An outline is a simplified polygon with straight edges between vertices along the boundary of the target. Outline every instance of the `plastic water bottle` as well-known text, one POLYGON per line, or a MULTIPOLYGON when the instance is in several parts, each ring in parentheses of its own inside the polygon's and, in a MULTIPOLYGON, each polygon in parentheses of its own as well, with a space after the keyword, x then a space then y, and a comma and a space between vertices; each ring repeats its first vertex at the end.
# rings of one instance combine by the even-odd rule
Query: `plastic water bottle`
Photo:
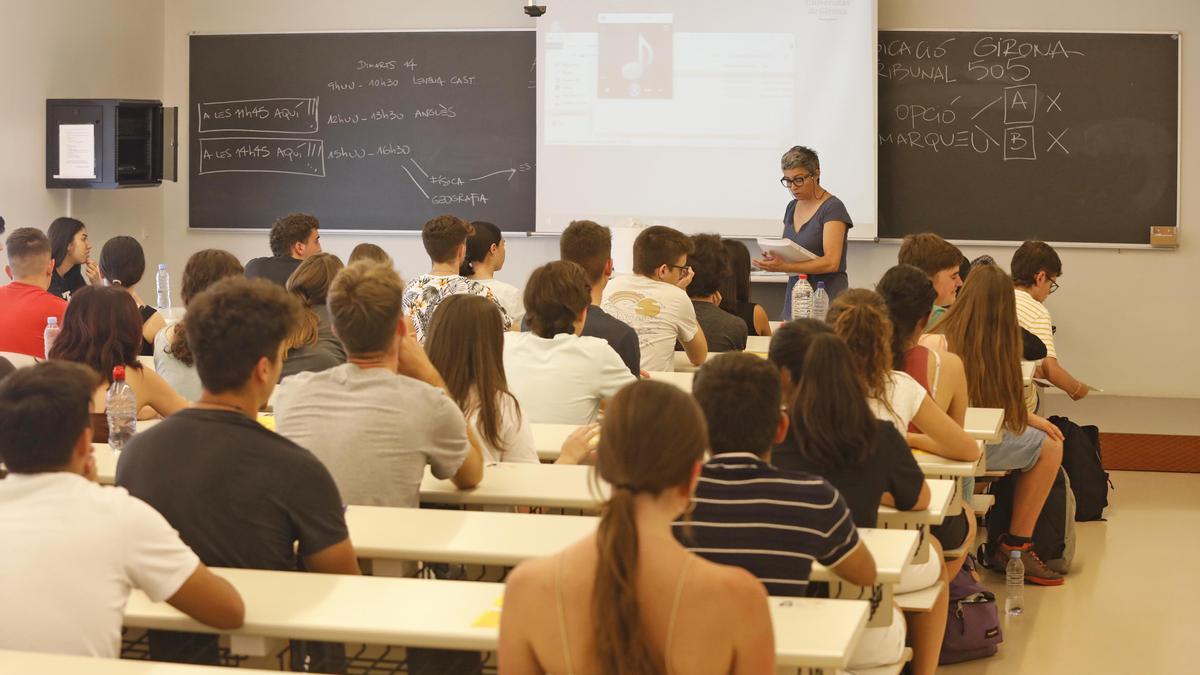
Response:
POLYGON ((135 393, 125 380, 125 366, 118 365, 113 368, 112 383, 106 395, 106 412, 109 434, 109 444, 114 451, 120 451, 127 440, 136 432, 137 412, 137 403, 135 393))
POLYGON ((829 297, 826 291, 824 282, 817 282, 817 287, 812 299, 812 310, 813 318, 819 321, 825 321, 829 306, 829 297))
POLYGON ((807 274, 800 274, 792 289, 791 306, 791 319, 812 318, 812 301, 813 291, 807 280, 807 274))
POLYGON ((155 279, 156 287, 156 307, 161 311, 171 309, 170 281, 166 263, 159 263, 155 279))
POLYGON ((1006 584, 1005 611, 1007 615, 1014 616, 1020 615, 1023 610, 1023 596, 1025 571, 1021 558, 1021 551, 1015 550, 1010 552, 1010 558, 1006 568, 1006 584))
POLYGON ((52 316, 47 318, 47 323, 44 332, 44 354, 47 358, 55 341, 61 332, 61 327, 59 326, 57 317, 52 316))

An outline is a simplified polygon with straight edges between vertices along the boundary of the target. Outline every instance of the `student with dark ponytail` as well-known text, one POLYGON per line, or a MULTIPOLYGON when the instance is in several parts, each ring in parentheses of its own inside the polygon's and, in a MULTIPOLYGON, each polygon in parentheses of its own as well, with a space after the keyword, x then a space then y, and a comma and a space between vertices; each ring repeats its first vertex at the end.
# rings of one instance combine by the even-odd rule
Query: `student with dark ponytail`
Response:
POLYGON ((644 380, 623 388, 609 403, 601 431, 596 472, 612 490, 597 531, 550 558, 526 561, 508 576, 500 635, 500 673, 603 673, 617 675, 648 675, 662 673, 774 673, 774 642, 764 586, 743 569, 710 563, 688 552, 672 535, 672 523, 686 512, 708 441, 704 417, 692 397, 671 385, 644 380))
POLYGON ((520 289, 512 285, 494 278, 494 274, 502 269, 506 260, 506 246, 501 230, 495 224, 484 221, 476 221, 471 224, 474 229, 466 243, 466 255, 460 267, 460 275, 488 287, 506 311, 513 324, 513 330, 518 330, 524 317, 525 310, 520 289))

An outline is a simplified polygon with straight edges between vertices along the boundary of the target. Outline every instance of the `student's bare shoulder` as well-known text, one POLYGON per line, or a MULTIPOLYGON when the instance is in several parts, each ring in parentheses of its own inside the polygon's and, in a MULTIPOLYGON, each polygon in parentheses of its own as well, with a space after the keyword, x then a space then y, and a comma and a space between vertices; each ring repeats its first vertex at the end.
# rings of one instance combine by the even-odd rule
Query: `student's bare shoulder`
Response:
POLYGON ((732 607, 742 610, 747 610, 766 601, 767 594, 764 586, 755 576, 743 568, 718 564, 699 558, 695 562, 696 580, 705 590, 705 594, 713 605, 721 607, 732 607))

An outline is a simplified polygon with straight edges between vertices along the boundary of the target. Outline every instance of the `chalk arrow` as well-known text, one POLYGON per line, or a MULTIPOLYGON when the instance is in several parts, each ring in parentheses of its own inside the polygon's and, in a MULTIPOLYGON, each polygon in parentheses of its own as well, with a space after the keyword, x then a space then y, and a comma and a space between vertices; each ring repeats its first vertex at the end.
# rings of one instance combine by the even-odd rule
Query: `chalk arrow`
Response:
POLYGON ((469 179, 471 181, 477 181, 485 179, 489 177, 501 174, 508 173, 509 175, 507 180, 510 181, 517 171, 514 167, 511 169, 498 171, 490 173, 480 177, 469 179))

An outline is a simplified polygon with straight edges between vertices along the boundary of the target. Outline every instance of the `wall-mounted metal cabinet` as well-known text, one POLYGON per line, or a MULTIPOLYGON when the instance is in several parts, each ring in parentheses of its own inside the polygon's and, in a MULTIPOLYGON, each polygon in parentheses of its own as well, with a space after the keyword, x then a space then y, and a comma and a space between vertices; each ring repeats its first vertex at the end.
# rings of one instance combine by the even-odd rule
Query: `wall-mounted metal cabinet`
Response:
POLYGON ((46 132, 46 188, 103 189, 156 186, 164 180, 177 180, 177 108, 163 106, 160 101, 119 99, 47 99, 46 132))

